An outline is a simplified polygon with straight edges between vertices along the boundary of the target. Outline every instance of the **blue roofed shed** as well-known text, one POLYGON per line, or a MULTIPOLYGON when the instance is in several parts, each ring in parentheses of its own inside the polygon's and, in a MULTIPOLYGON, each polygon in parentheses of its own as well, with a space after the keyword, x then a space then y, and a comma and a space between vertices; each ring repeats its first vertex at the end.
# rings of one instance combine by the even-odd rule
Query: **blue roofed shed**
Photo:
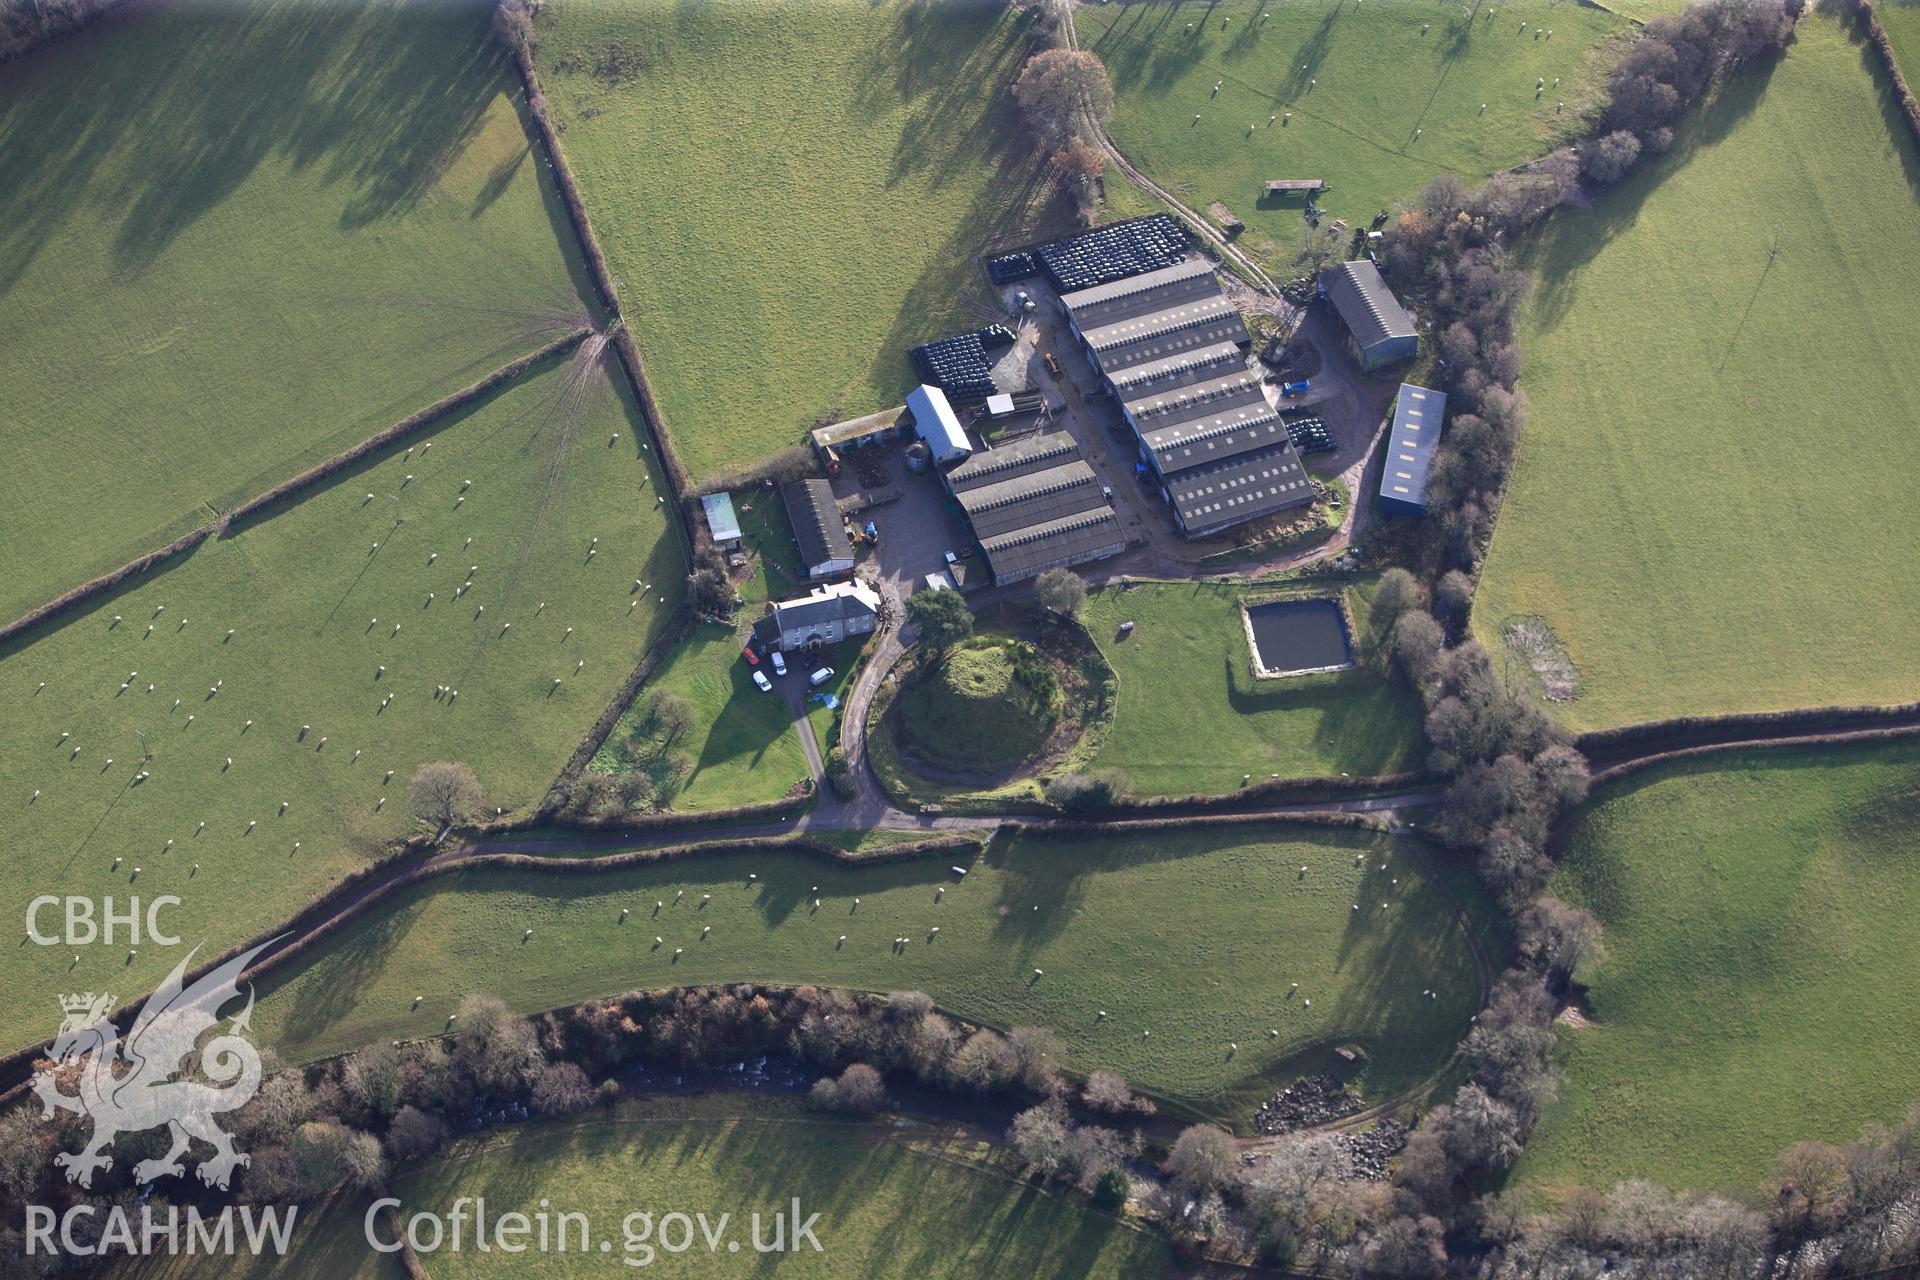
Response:
POLYGON ((1441 392, 1411 384, 1400 385, 1392 426, 1388 436, 1379 491, 1379 507, 1384 514, 1420 516, 1425 514, 1427 484, 1441 434, 1447 397, 1441 392))

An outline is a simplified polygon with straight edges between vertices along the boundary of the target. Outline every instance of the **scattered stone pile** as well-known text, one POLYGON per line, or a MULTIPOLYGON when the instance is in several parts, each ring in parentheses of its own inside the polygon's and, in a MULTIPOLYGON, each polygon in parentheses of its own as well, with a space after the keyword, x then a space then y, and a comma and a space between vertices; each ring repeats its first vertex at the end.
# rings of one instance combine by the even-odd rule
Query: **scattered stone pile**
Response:
POLYGON ((1402 1120, 1388 1119, 1363 1131, 1338 1135, 1349 1162, 1348 1179, 1359 1181, 1385 1181, 1388 1175, 1388 1161, 1405 1147, 1412 1127, 1402 1120))
POLYGON ((1303 1079, 1277 1094, 1260 1107, 1253 1120, 1260 1134, 1277 1135, 1331 1122, 1355 1114, 1364 1108, 1362 1099, 1344 1086, 1336 1076, 1329 1073, 1303 1079))

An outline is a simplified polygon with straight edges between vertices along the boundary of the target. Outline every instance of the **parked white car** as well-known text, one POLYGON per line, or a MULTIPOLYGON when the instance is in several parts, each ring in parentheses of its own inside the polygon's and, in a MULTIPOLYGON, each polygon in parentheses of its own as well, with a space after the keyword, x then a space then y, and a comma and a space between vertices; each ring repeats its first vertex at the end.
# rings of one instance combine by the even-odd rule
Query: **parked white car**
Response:
POLYGON ((816 687, 823 685, 833 677, 835 673, 834 669, 830 667, 822 667, 813 671, 809 676, 809 682, 811 686, 816 687))
POLYGON ((772 691, 772 683, 764 671, 755 668, 752 672, 752 679, 757 688, 764 692, 772 691))
POLYGON ((776 676, 783 676, 788 673, 783 654, 777 650, 772 650, 769 655, 770 663, 776 676))

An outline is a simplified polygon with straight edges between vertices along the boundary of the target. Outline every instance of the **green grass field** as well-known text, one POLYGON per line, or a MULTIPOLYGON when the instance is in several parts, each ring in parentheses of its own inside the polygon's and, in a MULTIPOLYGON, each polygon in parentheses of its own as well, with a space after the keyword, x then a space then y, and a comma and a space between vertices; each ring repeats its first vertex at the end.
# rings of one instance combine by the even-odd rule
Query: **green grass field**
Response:
POLYGON ((1411 195, 1439 172, 1477 178, 1531 158, 1578 129, 1610 61, 1603 47, 1628 24, 1599 8, 1537 0, 1503 4, 1489 21, 1485 5, 1466 7, 1425 0, 1394 0, 1358 5, 1341 0, 1229 0, 1208 4, 1138 0, 1076 9, 1081 45, 1104 58, 1119 100, 1109 134, 1134 163, 1196 210, 1219 200, 1248 224, 1241 244, 1282 265, 1301 247, 1303 201, 1268 201, 1263 184, 1273 178, 1320 178, 1331 184, 1321 207, 1363 226, 1378 209, 1411 195))
POLYGON ((735 631, 717 625, 697 624, 691 636, 677 647, 661 671, 645 685, 594 762, 595 769, 618 773, 628 750, 625 744, 642 735, 648 706, 655 693, 670 692, 685 698, 694 711, 693 727, 671 746, 691 759, 691 768, 669 807, 681 810, 711 809, 778 800, 809 771, 786 700, 755 688, 735 631))
MULTIPOLYGON (((402 1201, 401 1215, 450 1213, 458 1197, 485 1194, 489 1218, 509 1212, 585 1213, 591 1227, 589 1252, 579 1252, 579 1227, 571 1227, 570 1252, 481 1253, 474 1248, 470 1220, 459 1253, 446 1246, 421 1260, 435 1278, 605 1276, 622 1262, 703 1276, 779 1275, 901 1277, 1165 1276, 1176 1262, 1164 1236, 1122 1225, 1079 1201, 1027 1184, 1004 1156, 978 1142, 927 1126, 905 1128, 826 1117, 781 1099, 735 1096, 630 1101, 609 1117, 508 1128, 470 1138, 396 1179, 390 1193, 402 1201), (772 1257, 753 1250, 753 1214, 761 1215, 760 1240, 774 1240, 773 1214, 790 1211, 796 1196, 820 1246, 772 1257), (710 1252, 703 1236, 684 1253, 660 1248, 661 1239, 680 1249, 679 1224, 661 1221, 671 1213, 702 1214, 719 1244, 710 1252), (626 1221, 635 1212, 650 1213, 654 1226, 626 1221)), ((363 1227, 366 1200, 341 1197, 302 1213, 287 1259, 216 1262, 184 1258, 117 1269, 125 1280, 177 1280, 214 1274, 251 1280, 294 1275, 330 1280, 397 1276, 400 1264, 369 1249, 363 1227)))
POLYGON ((1781 1149, 1803 1139, 1848 1140, 1869 1120, 1893 1120, 1920 1094, 1920 1062, 1913 1053, 1913 1010, 1920 1001, 1920 871, 1910 854, 1920 836, 1920 745, 1902 744, 1866 749, 1752 752, 1663 767, 1603 791, 1572 835, 1553 888, 1603 918, 1609 956, 1591 977, 1592 1028, 1562 1032, 1560 1053, 1568 1074, 1562 1101, 1547 1112, 1513 1176, 1543 1188, 1642 1177, 1673 1186, 1757 1186, 1781 1149))
MULTIPOLYGON (((529 1012, 633 988, 741 981, 821 983, 866 990, 923 989, 956 1014, 998 1025, 1046 1025, 1062 1035, 1072 1068, 1106 1067, 1193 1110, 1243 1120, 1277 1078, 1329 1066, 1332 1046, 1357 1042, 1371 1058, 1362 1085, 1376 1097, 1414 1085, 1444 1064, 1477 1003, 1470 952, 1443 899, 1408 852, 1374 833, 1281 827, 1163 832, 1091 844, 1030 837, 996 843, 963 880, 949 873, 950 853, 902 863, 843 869, 799 853, 707 856, 644 868, 565 876, 471 869, 386 905, 263 991, 256 1017, 262 1041, 297 1061, 379 1040, 437 1033, 461 996, 484 989, 529 1012)), ((1483 913, 1469 876, 1449 874, 1448 889, 1483 913)))
POLYGON ((1059 226, 1040 164, 1017 139, 1009 84, 1029 49, 1019 12, 981 0, 909 6, 733 0, 695 6, 621 0, 564 0, 542 12, 539 64, 598 235, 614 266, 671 436, 696 478, 796 443, 818 417, 849 417, 899 403, 911 380, 907 347, 999 317, 977 257, 989 241, 1022 242, 1059 226))
MULTIPOLYGON (((9 851, 0 888, 22 910, 35 894, 181 896, 171 921, 185 941, 218 950, 272 924, 409 830, 407 780, 423 761, 465 760, 487 789, 488 804, 523 810, 536 802, 677 604, 683 561, 650 494, 656 488, 629 400, 582 357, 543 371, 431 433, 410 454, 394 448, 269 519, 208 543, 172 567, 123 588, 0 663, 0 841, 9 851), (656 586, 642 598, 630 589, 641 576, 656 586), (439 685, 459 690, 457 702, 435 697, 439 685)), ((21 1045, 54 1029, 52 991, 92 987, 131 997, 150 988, 179 958, 178 951, 99 946, 78 948, 20 946, 0 966, 0 1041, 21 1045)))
POLYGON ((1903 73, 1911 86, 1920 76, 1920 0, 1883 0, 1873 7, 1893 46, 1903 73))
POLYGON ((1920 371, 1903 337, 1920 321, 1920 301, 1909 284, 1920 266, 1920 155, 1867 74, 1868 48, 1851 40, 1837 20, 1810 13, 1778 67, 1745 71, 1686 123, 1675 149, 1587 209, 1556 214, 1530 262, 1542 283, 1525 321, 1530 425, 1482 579, 1474 620, 1490 650, 1507 618, 1537 614, 1554 627, 1579 668, 1581 696, 1559 712, 1578 729, 1681 715, 1911 699, 1920 659, 1904 640, 1920 622, 1920 561, 1907 552, 1920 527, 1910 490, 1920 472, 1905 441, 1920 412, 1920 371))
POLYGON ((9 464, 0 474, 0 537, 10 563, 0 582, 0 618, 9 619, 192 528, 581 322, 586 313, 557 234, 566 231, 531 153, 481 8, 427 3, 262 1, 244 6, 138 6, 8 68, 0 84, 0 340, 0 380, 8 407, 9 464))
MULTIPOLYGON (((1083 619, 1120 678, 1113 728, 1094 765, 1124 770, 1135 790, 1144 794, 1221 793, 1238 787, 1245 773, 1263 781, 1267 776, 1377 775, 1418 767, 1422 749, 1417 696, 1402 681, 1386 678, 1384 657, 1375 653, 1368 635, 1358 635, 1363 663, 1349 672, 1254 682, 1238 601, 1244 590, 1207 583, 1165 584, 1092 591, 1083 619), (1116 631, 1123 620, 1138 623, 1132 635, 1120 640, 1116 631)), ((1368 589, 1356 588, 1348 594, 1356 618, 1365 620, 1368 589)))

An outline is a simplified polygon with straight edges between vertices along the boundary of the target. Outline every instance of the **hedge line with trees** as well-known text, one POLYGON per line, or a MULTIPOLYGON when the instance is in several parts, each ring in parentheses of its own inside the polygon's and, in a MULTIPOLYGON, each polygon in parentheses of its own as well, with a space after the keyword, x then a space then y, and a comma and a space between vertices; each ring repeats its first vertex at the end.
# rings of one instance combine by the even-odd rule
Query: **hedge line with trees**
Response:
POLYGON ((4 64, 56 40, 72 34, 98 18, 123 4, 126 0, 0 0, 0 64, 4 64))
POLYGON ((1903 116, 1916 145, 1920 145, 1920 104, 1901 67, 1890 40, 1874 8, 1872 0, 1858 0, 1858 15, 1867 28, 1869 41, 1874 48, 1901 108, 1903 116))

